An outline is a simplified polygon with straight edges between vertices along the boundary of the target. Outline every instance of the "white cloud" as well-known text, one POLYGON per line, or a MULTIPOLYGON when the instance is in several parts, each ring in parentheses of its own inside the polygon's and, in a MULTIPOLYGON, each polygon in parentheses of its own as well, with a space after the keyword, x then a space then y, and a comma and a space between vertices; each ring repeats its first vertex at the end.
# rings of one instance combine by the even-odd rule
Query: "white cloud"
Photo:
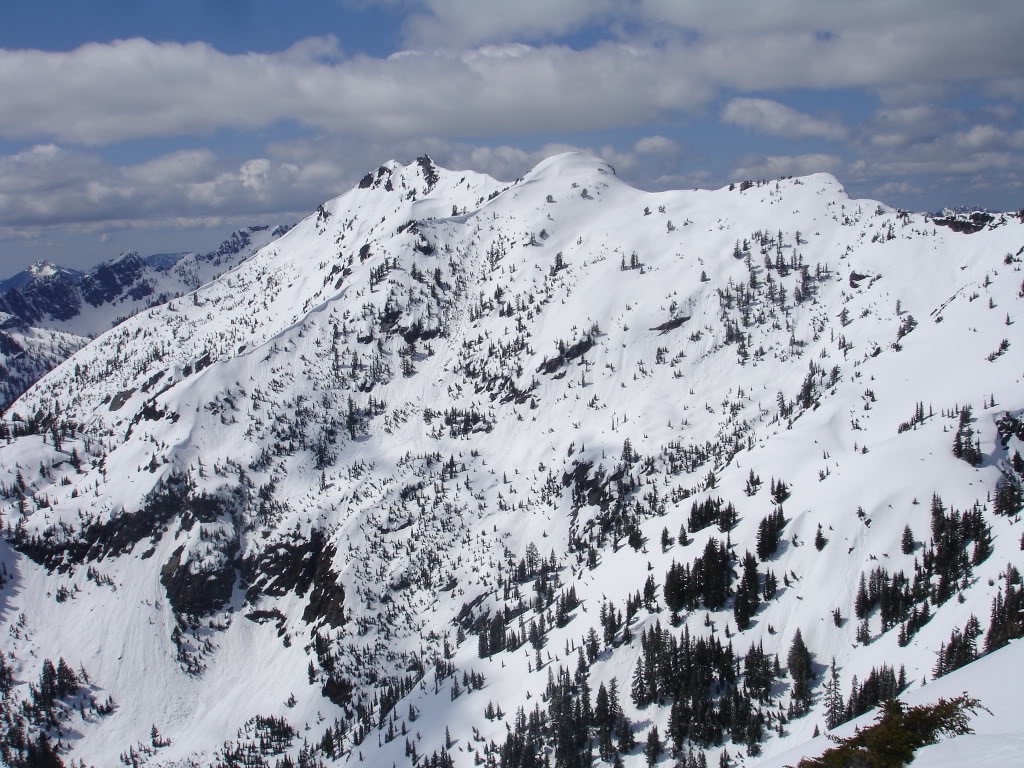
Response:
MULTIPOLYGON (((239 181, 243 187, 258 192, 266 186, 271 169, 271 164, 269 160, 265 158, 256 158, 249 160, 242 164, 239 175, 239 181)), ((284 167, 283 171, 287 173, 292 169, 284 167)))
MULTIPOLYGON (((884 90, 887 99, 908 99, 906 84, 916 90, 915 99, 944 81, 958 82, 997 78, 1014 80, 1024 64, 1016 38, 1024 23, 1024 6, 1017 0, 986 0, 983 8, 953 0, 865 0, 855 3, 808 0, 775 0, 769 3, 729 0, 708 3, 692 0, 543 0, 422 0, 408 4, 417 10, 406 25, 407 41, 412 46, 467 47, 483 43, 518 41, 549 41, 582 30, 604 29, 608 39, 631 40, 624 30, 667 44, 682 39, 684 54, 675 57, 682 67, 664 72, 667 78, 685 72, 687 78, 708 85, 725 85, 742 90, 765 90, 775 88, 865 86, 884 90)), ((1005 86, 1015 94, 1024 93, 1016 82, 1005 86)))
POLYGON ((833 172, 840 168, 842 163, 839 157, 835 155, 816 153, 787 156, 768 156, 751 159, 734 169, 732 174, 735 179, 769 179, 792 175, 805 175, 820 172, 833 172))
POLYGON ((287 212, 313 210, 318 203, 348 190, 367 170, 391 157, 406 162, 426 151, 439 164, 450 169, 473 169, 507 181, 517 178, 551 155, 569 151, 589 152, 610 162, 625 181, 646 188, 664 188, 667 184, 657 178, 675 172, 675 143, 663 137, 647 137, 622 149, 613 145, 589 146, 549 143, 530 149, 506 144, 490 146, 432 138, 356 140, 346 137, 325 135, 318 138, 294 140, 272 144, 260 156, 231 162, 207 150, 180 150, 128 166, 116 166, 93 153, 46 144, 0 158, 0 234, 50 227, 152 227, 154 223, 216 221, 242 216, 261 218, 287 212))
POLYGON ((642 138, 635 142, 634 147, 634 152, 647 155, 671 155, 675 154, 680 150, 677 142, 663 136, 652 136, 642 138))
POLYGON ((1004 143, 1007 137, 1004 131, 991 125, 981 124, 972 126, 969 130, 958 133, 954 136, 954 141, 959 145, 967 149, 979 149, 1004 143))
POLYGON ((912 105, 881 109, 874 116, 875 121, 882 124, 904 128, 915 128, 925 124, 933 125, 941 120, 945 122, 946 118, 942 110, 931 104, 920 103, 912 105))
POLYGON ((965 120, 965 116, 956 110, 936 106, 932 104, 920 103, 886 107, 876 111, 858 128, 856 138, 864 147, 883 152, 925 147, 949 135, 965 120))
POLYGON ((516 40, 551 40, 577 30, 585 25, 608 20, 623 4, 614 0, 520 0, 513 2, 502 0, 425 0, 423 10, 408 17, 403 26, 407 42, 417 46, 430 46, 443 45, 470 46, 482 43, 516 40))
POLYGON ((261 157, 234 164, 221 159, 208 150, 182 150, 129 166, 115 166, 90 153, 45 144, 0 158, 0 229, 6 230, 115 222, 119 226, 145 226, 151 221, 165 222, 171 218, 221 217, 308 209, 356 177, 356 168, 324 167, 324 161, 313 157, 301 164, 261 157))
POLYGON ((922 190, 915 185, 907 181, 890 181, 877 186, 874 193, 878 198, 883 200, 894 195, 901 195, 906 196, 919 194, 922 190))
POLYGON ((805 113, 794 110, 776 101, 760 98, 734 98, 727 103, 722 114, 722 121, 762 132, 791 138, 818 137, 829 139, 842 139, 846 134, 845 128, 837 122, 821 120, 805 113))
POLYGON ((944 182, 955 181, 957 177, 967 176, 981 172, 1004 174, 1012 169, 1024 168, 1024 162, 1017 153, 1003 151, 995 152, 990 151, 961 154, 954 151, 944 154, 940 149, 916 156, 899 156, 881 159, 859 160, 850 167, 864 178, 880 179, 896 177, 933 177, 944 182))
POLYGON ((713 94, 708 84, 669 75, 680 50, 643 49, 609 43, 580 51, 561 46, 496 46, 457 54, 445 52, 407 52, 382 59, 358 56, 336 61, 340 54, 331 40, 319 39, 276 54, 225 54, 205 44, 157 43, 136 39, 107 44, 90 44, 69 52, 0 51, 0 93, 4 93, 4 108, 0 113, 0 138, 37 140, 46 136, 60 141, 97 145, 148 137, 201 134, 222 128, 249 129, 281 121, 293 121, 333 133, 396 138, 427 135, 535 134, 545 131, 598 129, 637 124, 703 103, 713 94))
MULTIPOLYGON (((345 54, 332 37, 310 38, 280 52, 228 54, 203 43, 156 43, 141 39, 89 44, 71 51, 0 50, 0 139, 103 145, 129 139, 201 135, 224 128, 244 130, 290 121, 339 135, 399 139, 416 136, 483 137, 605 130, 666 120, 704 106, 724 88, 741 93, 795 88, 886 87, 895 82, 920 84, 920 88, 983 80, 1011 96, 1018 92, 1024 56, 1016 38, 1024 23, 1024 3, 993 1, 987 12, 947 0, 848 3, 781 0, 768 4, 724 0, 713 4, 667 0, 423 0, 399 5, 414 10, 405 27, 415 47, 387 57, 345 54), (579 48, 550 43, 599 23, 608 32, 603 40, 579 48)), ((781 104, 761 99, 762 117, 778 131, 833 138, 842 136, 841 125, 817 118, 793 119, 781 104)))
POLYGON ((1015 119, 1018 114, 1018 110, 1014 107, 1008 104, 994 104, 985 107, 985 112, 991 115, 994 119, 1002 121, 1007 121, 1015 119))
POLYGON ((124 167, 125 178, 134 182, 153 184, 170 184, 190 181, 207 174, 215 161, 214 153, 207 149, 189 149, 177 151, 133 166, 124 167))
POLYGON ((1008 98, 1017 101, 1024 101, 1024 78, 1018 77, 1000 78, 986 85, 986 92, 991 96, 1008 98))

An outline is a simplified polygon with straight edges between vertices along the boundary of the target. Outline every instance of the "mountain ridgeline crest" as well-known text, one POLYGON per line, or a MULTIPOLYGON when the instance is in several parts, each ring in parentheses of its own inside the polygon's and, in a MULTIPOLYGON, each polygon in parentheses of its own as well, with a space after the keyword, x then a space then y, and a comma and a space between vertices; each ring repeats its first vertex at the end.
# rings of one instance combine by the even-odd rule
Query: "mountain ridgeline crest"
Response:
POLYGON ((757 763, 1020 637, 1024 414, 1015 326, 1024 306, 1024 223, 1017 213, 931 217, 849 197, 830 174, 743 183, 716 190, 645 192, 629 187, 605 161, 575 153, 550 157, 514 183, 442 168, 425 156, 409 164, 391 161, 210 281, 125 319, 61 362, 10 405, 0 423, 4 651, 0 677, 9 764, 176 765, 256 766, 415 765, 557 766, 757 763))

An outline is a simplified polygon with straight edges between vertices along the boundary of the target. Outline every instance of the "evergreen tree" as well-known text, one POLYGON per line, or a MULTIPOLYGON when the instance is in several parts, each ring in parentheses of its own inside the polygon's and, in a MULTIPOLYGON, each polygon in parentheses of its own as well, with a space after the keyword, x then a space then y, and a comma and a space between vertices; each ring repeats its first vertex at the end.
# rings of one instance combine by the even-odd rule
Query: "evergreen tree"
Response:
POLYGON ((628 752, 632 750, 636 747, 635 735, 633 731, 632 724, 629 718, 624 716, 620 716, 617 722, 617 730, 618 750, 622 752, 628 752))
POLYGON ((905 554, 912 554, 914 550, 915 544, 912 531, 908 524, 904 529, 901 541, 901 551, 905 554))
POLYGON ((645 674, 643 659, 641 658, 638 662, 635 669, 632 681, 631 690, 631 697, 633 702, 637 707, 642 708, 651 702, 649 684, 645 674))
MULTIPOLYGON (((777 506, 775 510, 762 520, 758 527, 757 538, 757 555, 760 560, 764 561, 770 558, 777 551, 780 535, 785 523, 781 506, 777 506)), ((776 494, 777 488, 774 478, 772 481, 772 493, 776 494)))
POLYGON ((833 729, 845 720, 845 707, 840 688, 840 682, 835 660, 833 656, 830 671, 830 676, 824 687, 824 692, 826 715, 826 724, 828 729, 833 729))
POLYGON ((1007 516, 1015 515, 1019 512, 1024 504, 1024 490, 1016 474, 1011 471, 1005 471, 997 481, 993 502, 993 511, 997 514, 1007 516))
POLYGON ((1019 572, 1014 566, 1008 566, 1006 575, 1004 589, 999 590, 992 603, 989 627, 985 635, 985 653, 990 652, 1005 645, 1012 639, 1024 636, 1024 590, 1021 586, 1021 577, 1019 572))
POLYGON ((737 588, 734 604, 734 616, 737 626, 740 631, 746 630, 750 625, 752 617, 757 610, 760 600, 760 579, 757 567, 757 559, 748 551, 745 555, 743 562, 743 575, 737 588))
POLYGON ((647 759, 647 765, 651 768, 656 764, 663 749, 663 745, 656 725, 652 725, 648 733, 647 739, 644 750, 645 755, 647 759))
POLYGON ((858 589, 854 605, 855 616, 859 619, 864 619, 867 615, 870 605, 865 575, 861 572, 858 589))
POLYGON ((800 630, 798 629, 791 644, 787 657, 787 665, 792 683, 793 712, 798 715, 806 713, 809 708, 811 697, 811 682, 813 678, 812 657, 803 640, 800 630))

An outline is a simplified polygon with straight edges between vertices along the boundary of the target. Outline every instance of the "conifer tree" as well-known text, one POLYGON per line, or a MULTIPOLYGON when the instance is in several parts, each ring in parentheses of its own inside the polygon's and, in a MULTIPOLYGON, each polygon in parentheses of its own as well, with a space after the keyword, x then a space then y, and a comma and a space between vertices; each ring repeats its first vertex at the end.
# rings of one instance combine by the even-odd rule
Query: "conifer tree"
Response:
POLYGON ((824 687, 826 715, 826 724, 828 729, 833 729, 844 721, 845 707, 840 688, 840 682, 834 656, 831 665, 829 678, 824 687))
POLYGON ((912 554, 914 550, 915 544, 912 531, 908 524, 904 529, 901 541, 901 551, 905 554, 912 554))
POLYGON ((810 705, 811 693, 811 682, 813 678, 812 657, 798 629, 793 639, 787 658, 787 665, 792 682, 793 712, 798 715, 806 713, 810 705))
POLYGON ((661 738, 656 725, 652 725, 648 733, 647 739, 644 750, 647 761, 647 765, 651 768, 656 764, 663 749, 661 738))

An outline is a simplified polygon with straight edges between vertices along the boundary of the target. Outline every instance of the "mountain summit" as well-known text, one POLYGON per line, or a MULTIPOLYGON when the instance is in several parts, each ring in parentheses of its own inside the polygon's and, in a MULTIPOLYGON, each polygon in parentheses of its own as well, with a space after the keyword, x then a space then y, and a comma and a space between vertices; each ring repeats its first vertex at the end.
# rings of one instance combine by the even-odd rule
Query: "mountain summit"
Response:
POLYGON ((871 201, 850 199, 831 175, 742 183, 714 191, 645 192, 628 187, 603 160, 570 153, 550 158, 513 184, 439 167, 429 158, 383 164, 284 234, 206 285, 126 319, 48 373, 9 408, 0 427, 0 488, 3 492, 4 713, 24 740, 6 750, 15 765, 32 749, 93 765, 556 765, 685 763, 742 758, 752 766, 1020 635, 1022 354, 1013 329, 1021 313, 1024 222, 1006 213, 969 232, 871 201))

